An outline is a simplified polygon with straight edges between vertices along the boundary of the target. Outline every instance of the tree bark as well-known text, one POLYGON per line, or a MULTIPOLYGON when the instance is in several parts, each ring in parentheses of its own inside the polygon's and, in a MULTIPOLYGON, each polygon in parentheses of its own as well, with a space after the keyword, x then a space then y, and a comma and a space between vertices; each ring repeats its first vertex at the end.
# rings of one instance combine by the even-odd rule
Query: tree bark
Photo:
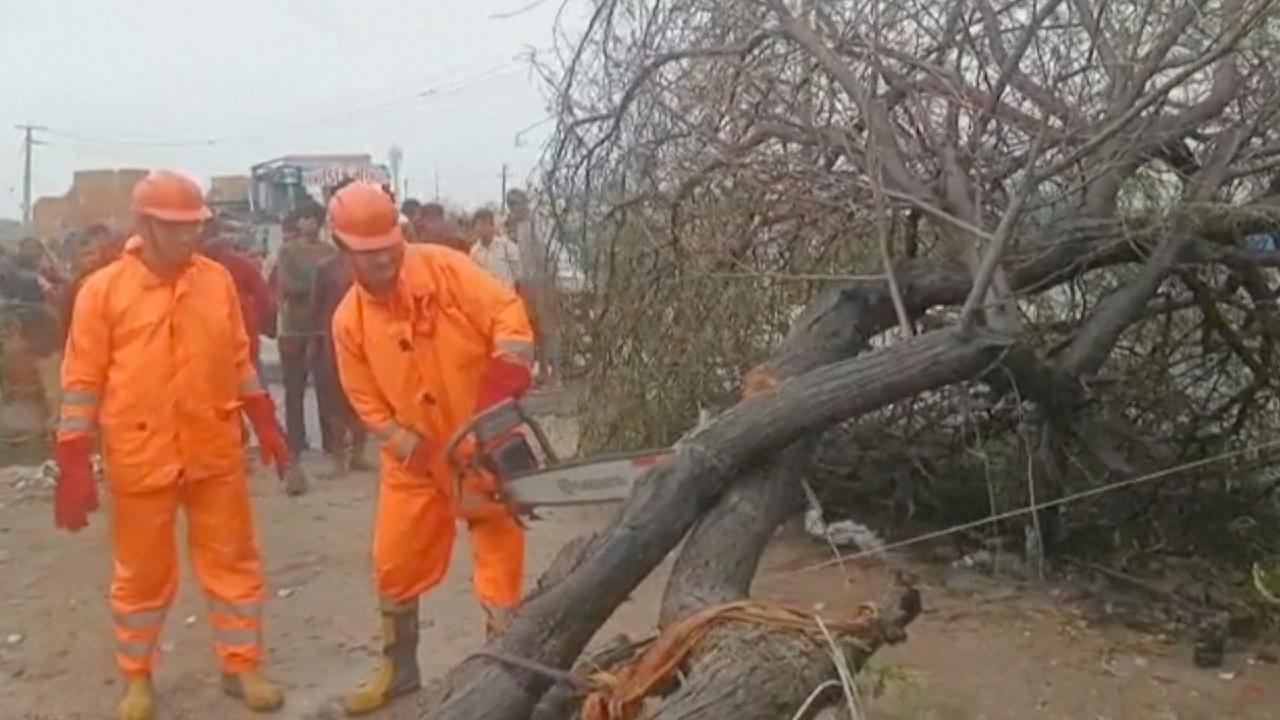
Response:
MULTIPOLYGON (((785 630, 737 622, 713 629, 693 652, 680 686, 642 713, 641 720, 775 720, 793 717, 813 691, 837 676, 831 655, 832 647, 825 639, 785 630)), ((854 638, 832 637, 853 672, 857 672, 881 645, 905 640, 904 629, 920 612, 920 597, 914 589, 895 587, 880 605, 882 615, 870 636, 854 638)), ((810 708, 813 713, 841 697, 836 690, 810 708)))
MULTIPOLYGON (((769 720, 792 717, 816 688, 839 678, 828 644, 798 633, 740 623, 730 623, 709 632, 685 667, 681 685, 642 715, 643 720, 711 720, 721 718, 740 720, 769 720)), ((740 600, 748 595, 763 550, 779 523, 805 506, 800 477, 812 454, 812 443, 802 439, 788 447, 771 462, 729 489, 692 531, 677 560, 666 589, 660 616, 661 627, 708 606, 740 600)), ((836 645, 856 673, 882 643, 905 639, 904 626, 914 618, 920 604, 914 590, 897 590, 912 595, 910 602, 897 595, 886 606, 885 626, 893 629, 873 640, 836 638, 836 645)), ((814 704, 815 712, 826 702, 814 704)), ((837 692, 824 695, 838 698, 837 692)))
MULTIPOLYGON (((673 457, 644 475, 611 525, 586 546, 581 559, 558 583, 529 598, 513 618, 506 632, 486 645, 486 649, 560 668, 569 668, 599 627, 691 528, 699 516, 719 498, 742 468, 812 431, 918 393, 974 377, 998 359, 1011 342, 984 330, 945 330, 924 335, 856 359, 825 366, 783 383, 776 391, 741 402, 676 447, 673 457)), ((426 717, 442 720, 525 720, 550 682, 545 676, 475 656, 456 667, 448 676, 442 704, 426 717)))
POLYGON ((805 466, 811 453, 810 443, 802 440, 788 447, 773 460, 750 472, 724 494, 716 505, 701 518, 690 534, 678 556, 667 584, 659 616, 659 626, 664 627, 676 620, 704 607, 742 599, 748 596, 762 552, 780 523, 804 507, 804 495, 796 471, 805 466))

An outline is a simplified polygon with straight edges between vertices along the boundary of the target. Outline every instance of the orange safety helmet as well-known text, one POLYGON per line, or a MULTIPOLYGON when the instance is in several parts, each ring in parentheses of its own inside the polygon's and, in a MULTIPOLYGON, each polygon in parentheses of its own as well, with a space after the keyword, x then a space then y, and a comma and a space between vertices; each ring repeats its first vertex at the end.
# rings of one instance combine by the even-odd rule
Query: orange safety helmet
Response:
POLYGON ((153 170, 134 186, 132 197, 132 210, 136 214, 168 222, 183 223, 203 222, 213 215, 206 205, 199 184, 184 175, 170 170, 153 170))
POLYGON ((399 222, 399 213, 392 198, 379 185, 369 182, 352 182, 333 195, 328 205, 328 220, 333 233, 351 250, 357 252, 379 250, 393 247, 405 241, 399 222))

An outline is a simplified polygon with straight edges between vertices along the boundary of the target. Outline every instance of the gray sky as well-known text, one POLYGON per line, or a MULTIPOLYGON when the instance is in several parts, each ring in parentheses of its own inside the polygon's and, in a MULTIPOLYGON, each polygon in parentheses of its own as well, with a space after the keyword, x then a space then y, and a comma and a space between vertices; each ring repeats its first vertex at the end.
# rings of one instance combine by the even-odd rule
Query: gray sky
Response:
MULTIPOLYGON (((434 171, 438 168, 442 197, 469 206, 498 200, 500 167, 507 162, 517 184, 529 175, 552 125, 543 121, 517 142, 516 133, 547 119, 546 101, 522 54, 532 49, 549 50, 560 0, 548 0, 508 20, 491 17, 525 8, 531 0, 42 0, 0 0, 0 134, 0 216, 19 218, 21 201, 21 134, 12 126, 27 122, 50 127, 35 155, 34 197, 66 192, 74 169, 110 167, 173 167, 206 180, 210 175, 247 173, 250 164, 288 153, 367 152, 383 163, 392 144, 401 144, 411 196, 432 197, 434 171)), ((581 3, 570 3, 565 24, 580 25, 581 3)))

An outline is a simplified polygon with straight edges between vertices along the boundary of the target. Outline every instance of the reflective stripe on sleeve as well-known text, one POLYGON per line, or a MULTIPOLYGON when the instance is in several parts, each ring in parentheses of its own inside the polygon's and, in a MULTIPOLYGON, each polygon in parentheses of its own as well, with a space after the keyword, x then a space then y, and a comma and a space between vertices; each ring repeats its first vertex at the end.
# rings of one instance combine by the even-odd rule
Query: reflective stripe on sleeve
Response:
POLYGON ((74 431, 92 432, 96 431, 97 423, 93 419, 79 416, 70 416, 63 414, 59 419, 59 430, 74 431))
POLYGON ((241 379, 239 385, 239 390, 241 397, 246 397, 263 393, 263 388, 257 376, 251 375, 241 379))
POLYGON ((397 434, 401 432, 400 426, 393 422, 389 422, 382 425, 370 428, 371 432, 382 441, 386 442, 390 442, 396 438, 397 434))
POLYGON ((405 430, 394 443, 394 447, 401 461, 407 461, 415 448, 419 440, 416 434, 405 430))
POLYGON ((394 453, 402 462, 407 460, 419 441, 418 435, 393 422, 389 422, 382 425, 370 428, 372 433, 383 442, 388 444, 394 453))
POLYGON ((532 363, 534 354, 534 346, 532 342, 526 340, 515 338, 500 338, 495 343, 495 354, 502 355, 513 355, 532 363))
POLYGON ((98 405, 100 397, 98 393, 92 391, 69 389, 64 389, 61 394, 61 401, 64 405, 87 406, 93 407, 98 405))

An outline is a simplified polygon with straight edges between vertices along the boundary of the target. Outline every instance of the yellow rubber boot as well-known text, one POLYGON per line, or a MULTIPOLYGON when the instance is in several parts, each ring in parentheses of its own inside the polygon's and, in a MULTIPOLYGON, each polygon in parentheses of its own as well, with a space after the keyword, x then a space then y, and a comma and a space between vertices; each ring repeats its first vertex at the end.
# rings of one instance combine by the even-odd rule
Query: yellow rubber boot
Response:
POLYGON ((382 616, 383 655, 373 676, 358 688, 343 698, 342 703, 346 713, 354 716, 370 713, 381 708, 394 698, 416 691, 420 686, 420 676, 416 655, 419 637, 418 626, 418 607, 416 600, 409 603, 384 609, 382 616))
POLYGON ((268 679, 260 672, 255 669, 238 673, 224 673, 222 677, 222 687, 225 693, 243 701, 246 707, 256 712, 274 712, 284 705, 284 695, 280 687, 268 679))
POLYGON ((154 698, 150 678, 146 676, 126 678, 125 692, 117 708, 117 720, 152 720, 154 713, 154 698))

